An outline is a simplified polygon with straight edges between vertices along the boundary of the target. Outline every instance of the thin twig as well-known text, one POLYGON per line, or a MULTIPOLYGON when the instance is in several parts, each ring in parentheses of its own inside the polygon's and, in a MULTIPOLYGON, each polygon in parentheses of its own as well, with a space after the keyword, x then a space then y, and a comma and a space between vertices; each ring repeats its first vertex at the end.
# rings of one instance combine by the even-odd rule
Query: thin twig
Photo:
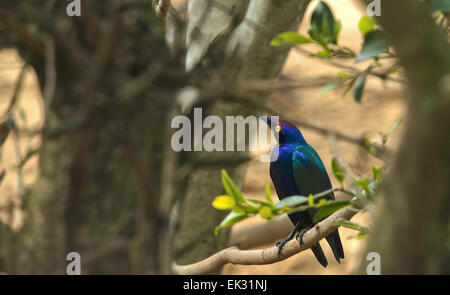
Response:
POLYGON ((337 138, 341 139, 360 146, 364 145, 364 138, 360 137, 356 137, 352 135, 348 134, 329 128, 319 125, 319 123, 312 122, 304 119, 300 119, 296 116, 294 116, 282 111, 266 105, 262 105, 259 100, 257 100, 249 96, 244 96, 237 93, 238 94, 234 94, 237 100, 251 105, 269 113, 273 116, 279 116, 283 119, 288 121, 296 125, 311 129, 324 135, 328 135, 332 132, 335 133, 337 138))
MULTIPOLYGON (((344 69, 357 76, 361 75, 363 71, 362 71, 356 67, 351 66, 337 61, 332 59, 317 58, 316 60, 340 69, 344 69)), ((391 76, 389 76, 383 73, 369 71, 368 74, 369 75, 377 77, 383 80, 389 80, 403 84, 406 84, 406 81, 403 79, 391 76)), ((293 46, 294 50, 299 53, 301 54, 310 57, 315 55, 311 52, 299 46, 293 46)))

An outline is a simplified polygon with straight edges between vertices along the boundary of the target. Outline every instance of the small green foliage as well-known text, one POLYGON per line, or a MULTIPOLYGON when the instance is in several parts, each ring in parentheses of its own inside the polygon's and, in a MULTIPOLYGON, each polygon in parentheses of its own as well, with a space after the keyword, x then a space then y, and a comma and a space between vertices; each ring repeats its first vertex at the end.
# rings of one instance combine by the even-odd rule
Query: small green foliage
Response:
POLYGON ((312 39, 325 47, 327 43, 337 44, 338 35, 340 31, 340 23, 336 22, 331 10, 325 2, 320 1, 315 9, 312 14, 310 22, 311 24, 308 33, 312 39))
POLYGON ((329 82, 324 86, 323 86, 318 95, 318 97, 320 97, 326 93, 332 90, 345 85, 347 83, 347 87, 345 91, 343 96, 345 96, 350 89, 352 88, 358 78, 346 71, 342 70, 337 73, 337 79, 329 82))
POLYGON ((332 81, 326 84, 320 91, 318 95, 318 97, 320 97, 326 93, 332 90, 341 86, 342 84, 343 83, 339 80, 340 81, 332 81))
POLYGON ((271 207, 271 204, 267 202, 255 199, 247 198, 245 200, 252 203, 256 205, 267 206, 271 207))
POLYGON ((359 29, 363 35, 364 35, 374 30, 375 21, 371 18, 367 16, 362 16, 360 20, 358 25, 359 29))
POLYGON ((275 204, 275 208, 279 208, 278 209, 282 208, 286 206, 290 207, 294 207, 305 203, 308 202, 308 198, 303 196, 291 196, 286 198, 275 204))
POLYGON ((352 229, 357 230, 361 232, 366 231, 368 230, 367 226, 359 224, 355 222, 348 220, 343 220, 335 223, 335 226, 343 226, 352 229))
POLYGON ((237 206, 233 208, 232 211, 237 214, 244 214, 246 213, 246 209, 241 206, 237 206))
POLYGON ((325 50, 321 50, 316 53, 316 56, 320 58, 331 58, 331 51, 328 49, 323 49, 325 50))
POLYGON ((310 206, 314 206, 314 197, 311 193, 308 197, 308 205, 310 206))
POLYGON ((450 1, 446 0, 429 0, 427 1, 431 7, 433 11, 439 11, 444 13, 446 12, 450 12, 450 1))
POLYGON ((265 197, 269 204, 271 204, 273 207, 273 201, 271 197, 271 192, 269 184, 266 184, 265 191, 265 197))
POLYGON ((384 167, 373 166, 372 169, 373 181, 375 182, 375 186, 377 186, 382 182, 384 175, 384 167))
POLYGON ((233 197, 238 204, 244 202, 245 202, 245 200, 241 192, 237 186, 229 176, 225 170, 222 170, 222 184, 226 193, 231 197, 233 197))
POLYGON ((395 121, 391 129, 389 129, 384 135, 383 133, 382 139, 382 143, 384 144, 388 141, 389 137, 393 130, 397 128, 402 122, 403 124, 403 119, 399 119, 395 121))
POLYGON ((267 206, 262 206, 259 211, 259 215, 264 219, 268 219, 268 220, 272 219, 273 215, 272 210, 271 208, 267 206))
POLYGON ((222 228, 231 226, 238 222, 243 220, 249 217, 251 215, 244 213, 236 213, 232 211, 225 218, 215 229, 215 235, 217 235, 222 228))
POLYGON ((271 42, 270 45, 273 46, 294 45, 307 44, 312 42, 311 39, 305 36, 292 31, 289 31, 278 34, 271 42))
POLYGON ((345 81, 349 79, 350 77, 351 79, 351 76, 347 71, 343 70, 339 71, 337 74, 339 79, 345 81))
POLYGON ((361 187, 363 189, 367 196, 368 196, 372 193, 371 192, 369 185, 369 182, 367 178, 363 178, 363 179, 356 180, 355 183, 361 187))
POLYGON ((325 204, 318 206, 319 210, 318 210, 313 219, 313 222, 316 223, 323 219, 324 218, 343 208, 348 206, 352 203, 348 200, 336 200, 334 201, 330 201, 325 204))
POLYGON ((321 207, 329 204, 328 200, 326 199, 320 199, 316 206, 316 208, 320 208, 321 207))
POLYGON ((358 78, 358 76, 355 76, 350 79, 344 92, 343 91, 343 96, 346 96, 348 92, 352 89, 358 78))
POLYGON ((354 61, 360 62, 377 56, 387 51, 388 45, 383 36, 382 32, 379 30, 373 30, 364 35, 364 43, 361 51, 354 61))
POLYGON ((236 205, 235 199, 231 197, 228 195, 222 195, 217 197, 213 200, 212 205, 213 207, 219 210, 226 210, 233 209, 236 205))
POLYGON ((362 101, 362 97, 366 81, 367 75, 368 75, 368 71, 366 71, 362 73, 356 83, 354 90, 354 98, 356 102, 361 103, 362 101))
POLYGON ((335 177, 340 183, 343 187, 343 185, 346 175, 346 171, 344 167, 340 164, 337 158, 333 158, 331 163, 332 169, 332 171, 335 177))

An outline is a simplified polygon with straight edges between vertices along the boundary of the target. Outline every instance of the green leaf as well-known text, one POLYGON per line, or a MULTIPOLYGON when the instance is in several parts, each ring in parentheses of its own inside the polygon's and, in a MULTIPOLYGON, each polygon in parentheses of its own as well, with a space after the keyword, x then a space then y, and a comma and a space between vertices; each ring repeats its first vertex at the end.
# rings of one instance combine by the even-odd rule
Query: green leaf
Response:
POLYGON ((311 43, 311 39, 305 36, 292 31, 289 31, 281 33, 271 41, 270 45, 273 46, 293 45, 306 44, 311 43))
POLYGON ((273 206, 273 201, 271 196, 271 192, 269 184, 266 184, 265 191, 265 197, 268 202, 273 206))
POLYGON ((354 93, 354 98, 356 102, 361 103, 362 101, 362 97, 368 73, 369 72, 365 71, 360 76, 355 86, 354 93))
POLYGON ((232 211, 233 212, 237 214, 245 214, 247 212, 244 207, 238 206, 237 206, 233 208, 232 211))
POLYGON ((374 166, 373 165, 372 170, 373 179, 376 183, 377 184, 381 183, 384 175, 384 167, 380 167, 374 166))
POLYGON ((346 176, 346 171, 344 167, 340 164, 337 158, 333 158, 331 163, 332 171, 335 177, 340 183, 342 186, 346 176))
POLYGON ((259 211, 259 214, 262 218, 270 220, 273 217, 272 210, 271 208, 267 206, 263 206, 259 211))
POLYGON ((368 235, 366 234, 360 234, 354 238, 358 239, 356 240, 362 240, 367 239, 368 235))
POLYGON ((330 50, 326 49, 322 50, 321 50, 316 53, 316 56, 320 58, 329 58, 331 57, 331 53, 330 50))
POLYGON ((236 223, 245 219, 249 217, 251 215, 246 214, 231 212, 231 213, 227 215, 223 221, 215 228, 215 235, 217 235, 222 228, 231 226, 236 223))
POLYGON ((364 35, 374 30, 374 27, 375 23, 373 19, 367 16, 362 16, 360 19, 358 26, 360 31, 364 35))
POLYGON ((352 229, 357 230, 361 232, 367 232, 367 226, 362 225, 352 221, 346 220, 342 220, 344 221, 339 221, 335 223, 335 226, 341 226, 352 229))
POLYGON ((360 62, 377 56, 387 51, 388 47, 387 43, 384 39, 381 30, 374 30, 364 35, 364 43, 361 51, 354 61, 360 62))
POLYGON ((320 208, 321 207, 329 204, 328 200, 326 199, 320 199, 318 203, 316 203, 318 204, 314 206, 317 208, 320 208))
POLYGON ((312 24, 308 30, 310 37, 324 46, 329 43, 337 44, 337 36, 340 30, 340 24, 336 25, 336 22, 332 12, 328 5, 324 2, 320 1, 315 9, 312 14, 310 22, 312 24))
POLYGON ((332 214, 340 209, 350 205, 352 203, 348 200, 338 200, 334 201, 330 201, 328 204, 321 207, 320 208, 315 215, 312 222, 316 223, 320 221, 322 219, 332 214))
POLYGON ((390 71, 385 74, 387 75, 391 75, 396 73, 400 70, 401 66, 397 65, 394 66, 389 70, 390 71))
POLYGON ((311 193, 308 197, 308 205, 310 206, 314 206, 314 197, 311 193))
POLYGON ((323 86, 318 95, 318 97, 320 97, 324 95, 326 93, 342 85, 342 82, 340 81, 333 81, 328 83, 324 86, 323 86))
POLYGON ((260 200, 248 198, 246 198, 246 201, 256 204, 257 205, 268 206, 272 205, 270 203, 260 200))
POLYGON ((363 138, 363 143, 362 147, 363 147, 365 151, 374 156, 375 156, 374 148, 373 146, 374 144, 366 137, 363 138))
POLYGON ((349 79, 350 77, 351 79, 351 75, 348 72, 344 70, 340 70, 337 74, 340 80, 344 80, 345 81, 349 79))
POLYGON ((383 143, 384 145, 387 141, 392 131, 400 125, 403 121, 403 119, 400 119, 396 120, 391 128, 392 129, 390 129, 384 134, 383 139, 383 143))
POLYGON ((348 84, 347 87, 344 92, 343 95, 344 96, 349 92, 356 82, 358 77, 353 77, 348 84))
POLYGON ((450 1, 448 0, 430 0, 429 2, 433 11, 450 12, 450 1))
POLYGON ((334 26, 334 32, 333 39, 335 44, 337 43, 338 37, 342 27, 340 21, 335 21, 334 26))
POLYGON ((369 182, 367 178, 363 178, 363 179, 356 180, 355 183, 357 184, 365 191, 367 195, 370 195, 371 190, 370 192, 369 182))
POLYGON ((294 207, 305 203, 308 201, 308 198, 303 196, 291 196, 286 198, 275 204, 275 208, 280 209, 284 207, 286 205, 290 207, 294 207))
POLYGON ((222 184, 226 193, 230 196, 234 198, 238 204, 243 203, 245 203, 245 200, 241 192, 237 186, 229 176, 225 170, 222 170, 222 184))
POLYGON ((217 197, 213 200, 212 205, 213 207, 219 210, 228 210, 234 208, 236 205, 235 199, 234 198, 229 196, 230 195, 222 195, 217 197))
POLYGON ((233 197, 236 201, 236 196, 234 194, 228 181, 228 177, 229 179, 227 172, 224 170, 222 170, 222 175, 221 179, 223 188, 224 188, 225 193, 231 197, 233 197))

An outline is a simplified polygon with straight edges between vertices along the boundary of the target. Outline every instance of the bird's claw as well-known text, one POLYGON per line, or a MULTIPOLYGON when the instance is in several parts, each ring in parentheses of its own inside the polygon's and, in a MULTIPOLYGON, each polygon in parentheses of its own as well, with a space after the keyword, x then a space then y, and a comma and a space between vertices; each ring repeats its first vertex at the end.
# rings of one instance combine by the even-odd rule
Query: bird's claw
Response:
POLYGON ((287 239, 284 240, 279 242, 278 241, 276 245, 278 248, 278 257, 281 257, 281 253, 282 249, 284 246, 290 239, 289 240, 287 239))
POLYGON ((302 247, 304 245, 303 238, 304 234, 310 229, 314 226, 309 226, 305 228, 304 228, 298 232, 298 235, 297 233, 296 238, 299 242, 300 247, 302 247))

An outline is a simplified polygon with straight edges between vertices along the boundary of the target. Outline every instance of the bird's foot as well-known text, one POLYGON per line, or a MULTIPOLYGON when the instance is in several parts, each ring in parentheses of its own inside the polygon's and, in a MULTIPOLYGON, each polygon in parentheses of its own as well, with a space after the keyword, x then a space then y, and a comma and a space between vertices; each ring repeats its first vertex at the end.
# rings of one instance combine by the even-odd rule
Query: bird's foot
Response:
POLYGON ((279 242, 278 241, 276 245, 278 248, 278 257, 281 257, 281 252, 286 243, 293 239, 294 235, 295 234, 290 234, 287 238, 279 242))
POLYGON ((299 242, 300 247, 302 247, 304 243, 303 242, 303 237, 306 232, 314 226, 312 225, 310 225, 300 230, 298 234, 297 233, 296 238, 299 242))

